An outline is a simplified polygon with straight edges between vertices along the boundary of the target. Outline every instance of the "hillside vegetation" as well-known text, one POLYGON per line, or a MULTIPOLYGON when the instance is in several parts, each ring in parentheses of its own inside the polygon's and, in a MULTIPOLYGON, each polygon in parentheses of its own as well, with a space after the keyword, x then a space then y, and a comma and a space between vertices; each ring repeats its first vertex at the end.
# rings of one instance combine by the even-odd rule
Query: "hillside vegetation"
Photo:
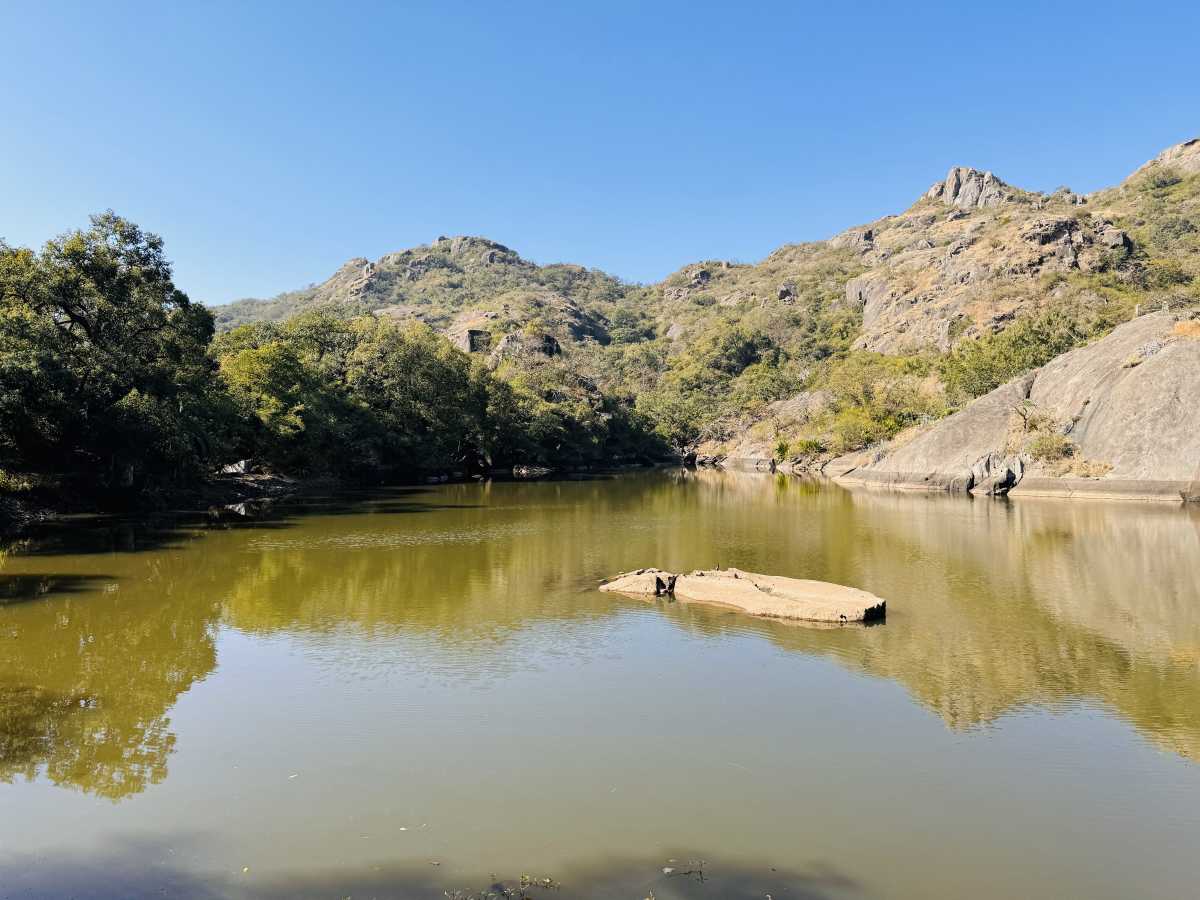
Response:
POLYGON ((905 211, 822 241, 784 246, 757 264, 710 260, 686 266, 656 285, 633 285, 580 265, 535 265, 508 248, 480 237, 446 238, 376 260, 352 259, 323 283, 266 300, 245 300, 209 311, 175 287, 161 240, 110 212, 34 251, 0 244, 0 489, 71 484, 105 496, 127 498, 194 482, 233 460, 250 456, 281 472, 360 475, 520 465, 586 466, 700 453, 818 459, 872 445, 945 415, 971 400, 1150 309, 1188 309, 1200 300, 1200 141, 1171 147, 1115 187, 1083 197, 1064 188, 1048 194, 1025 191, 973 169, 955 168, 905 211))
POLYGON ((0 245, 0 493, 81 497, 113 504, 129 503, 195 486, 223 465, 248 456, 276 471, 299 475, 406 476, 425 471, 478 471, 519 464, 565 466, 662 456, 664 449, 631 406, 606 395, 560 360, 537 353, 517 368, 469 356, 425 324, 320 307, 294 315, 282 323, 260 322, 214 336, 213 314, 176 289, 161 240, 111 212, 94 217, 90 226, 48 242, 41 253, 0 245))
POLYGON ((566 368, 623 402, 632 400, 676 450, 762 457, 842 452, 875 443, 917 423, 928 421, 1149 309, 1191 307, 1200 295, 1200 140, 1171 147, 1113 188, 1083 196, 1063 187, 1047 195, 1012 187, 990 173, 956 166, 905 211, 818 242, 783 246, 756 265, 711 259, 686 266, 657 285, 630 285, 576 266, 536 266, 500 245, 478 238, 452 238, 370 262, 353 259, 324 284, 266 301, 242 301, 217 310, 219 328, 254 318, 281 318, 313 306, 425 322, 474 355, 518 369, 540 348, 566 361, 566 368))

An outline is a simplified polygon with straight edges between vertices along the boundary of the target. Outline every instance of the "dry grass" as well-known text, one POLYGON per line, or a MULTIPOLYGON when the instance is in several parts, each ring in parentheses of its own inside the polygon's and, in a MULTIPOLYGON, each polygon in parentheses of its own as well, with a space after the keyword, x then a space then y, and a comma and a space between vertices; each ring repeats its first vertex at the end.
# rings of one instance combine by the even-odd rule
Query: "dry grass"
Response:
POLYGON ((1174 326, 1172 333, 1175 336, 1187 339, 1200 340, 1200 320, 1193 319, 1177 322, 1174 326))

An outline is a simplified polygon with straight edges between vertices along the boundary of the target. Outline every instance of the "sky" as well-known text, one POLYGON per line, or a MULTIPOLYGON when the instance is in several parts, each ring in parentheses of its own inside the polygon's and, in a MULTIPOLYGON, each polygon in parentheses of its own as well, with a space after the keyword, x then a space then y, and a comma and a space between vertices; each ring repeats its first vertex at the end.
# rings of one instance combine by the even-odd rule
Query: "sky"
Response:
POLYGON ((109 207, 164 238, 179 287, 206 304, 270 295, 323 280, 349 257, 377 257, 447 235, 474 234, 498 240, 538 263, 575 262, 648 283, 699 259, 759 260, 780 244, 816 239, 903 209, 952 165, 972 165, 1028 189, 1089 191, 1115 183, 1163 148, 1200 134, 1199 3, 978 3, 582 3, 52 3, 0 0, 5 93, 0 124, 0 236, 12 245, 36 246, 109 207))

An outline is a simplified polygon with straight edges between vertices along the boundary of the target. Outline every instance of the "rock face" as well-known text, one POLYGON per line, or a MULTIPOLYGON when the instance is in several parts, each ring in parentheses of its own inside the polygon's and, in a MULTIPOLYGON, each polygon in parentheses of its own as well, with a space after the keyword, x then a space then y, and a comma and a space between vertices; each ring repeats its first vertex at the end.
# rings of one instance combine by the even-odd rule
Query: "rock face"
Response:
POLYGON ((1200 477, 1200 341, 1191 322, 1177 322, 1170 314, 1148 314, 1122 326, 1102 340, 1054 359, 1036 374, 1028 399, 1036 406, 1050 411, 1060 420, 1070 423, 1069 434, 1083 456, 1113 465, 1105 479, 1155 483, 1182 483, 1200 477))
POLYGON ((1142 316, 1117 328, 1103 339, 1060 356, 1036 372, 1002 386, 916 436, 865 458, 832 461, 824 470, 838 481, 905 488, 1022 495, 1042 494, 1180 500, 1200 482, 1200 323, 1161 312, 1142 316), (1020 432, 1022 417, 1038 416, 1063 438, 1076 461, 1086 461, 1094 475, 1086 477, 1013 450, 1014 431, 1020 432))
POLYGON ((841 480, 898 487, 969 492, 975 488, 977 476, 993 488, 1001 466, 1005 465, 1004 453, 1014 409, 1027 398, 1034 379, 1032 374, 998 388, 896 448, 879 454, 878 458, 846 469, 837 459, 825 469, 837 473, 841 480))
POLYGON ((980 172, 970 167, 952 167, 943 183, 934 184, 925 195, 931 199, 940 199, 943 203, 963 209, 973 209, 1000 205, 1013 199, 1014 194, 1010 187, 990 172, 980 172))
POLYGON ((758 574, 734 569, 698 570, 688 574, 675 574, 648 567, 619 575, 602 585, 599 590, 639 596, 671 594, 676 600, 731 607, 759 617, 829 624, 881 621, 886 617, 886 602, 873 594, 854 588, 824 582, 758 574))

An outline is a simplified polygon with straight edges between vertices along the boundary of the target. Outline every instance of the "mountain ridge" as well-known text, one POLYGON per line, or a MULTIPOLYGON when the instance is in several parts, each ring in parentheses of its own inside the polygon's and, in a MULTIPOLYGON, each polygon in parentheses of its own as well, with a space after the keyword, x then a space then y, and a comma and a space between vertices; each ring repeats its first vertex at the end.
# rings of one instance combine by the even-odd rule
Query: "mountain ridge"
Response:
POLYGON ((480 236, 440 237, 432 243, 386 254, 374 261, 355 256, 322 283, 265 299, 246 299, 213 309, 221 330, 251 321, 278 321, 311 306, 331 304, 352 313, 372 312, 398 318, 418 318, 447 331, 458 316, 476 306, 499 314, 508 300, 513 326, 526 326, 544 305, 522 297, 496 298, 519 290, 595 306, 593 312, 606 319, 623 301, 643 300, 640 312, 654 319, 658 331, 669 331, 673 322, 664 317, 674 303, 708 295, 720 306, 794 299, 795 287, 787 283, 789 274, 801 275, 813 265, 829 264, 835 252, 864 270, 846 278, 844 303, 862 309, 864 320, 859 348, 894 353, 929 347, 945 352, 956 340, 1001 330, 1032 298, 1012 296, 980 303, 980 291, 1005 281, 1018 287, 1044 272, 1101 272, 1135 247, 1120 219, 1130 211, 1122 196, 1131 181, 1170 167, 1188 177, 1200 171, 1200 139, 1189 139, 1164 150, 1114 186, 1082 195, 1063 188, 1047 193, 1016 188, 989 171, 955 165, 904 211, 845 229, 825 240, 783 244, 755 264, 714 260, 689 263, 655 284, 637 285, 597 269, 569 263, 537 265, 499 242, 480 236), (751 275, 766 270, 778 277, 772 286, 751 275))

